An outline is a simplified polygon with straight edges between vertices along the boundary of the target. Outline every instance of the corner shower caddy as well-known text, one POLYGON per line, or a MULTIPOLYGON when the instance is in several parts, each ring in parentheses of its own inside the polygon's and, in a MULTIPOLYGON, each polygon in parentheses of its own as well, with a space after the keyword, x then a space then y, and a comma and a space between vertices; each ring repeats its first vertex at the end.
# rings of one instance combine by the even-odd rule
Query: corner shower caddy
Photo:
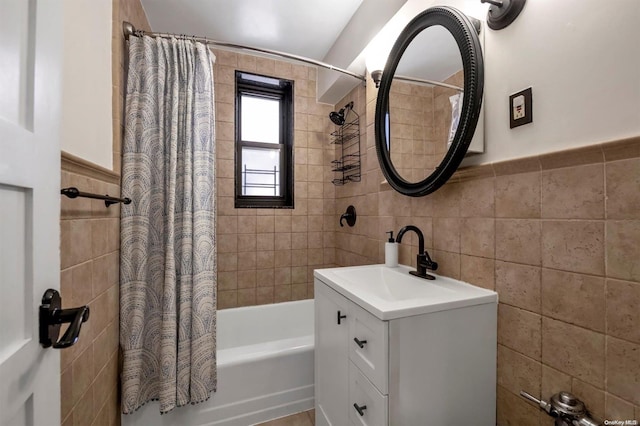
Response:
POLYGON ((352 102, 345 118, 349 118, 349 112, 353 112, 355 116, 352 120, 346 121, 331 133, 331 144, 341 145, 341 156, 332 162, 332 171, 336 172, 337 177, 331 181, 335 185, 343 185, 350 182, 359 182, 361 178, 360 136, 359 116, 355 110, 354 112, 352 102))

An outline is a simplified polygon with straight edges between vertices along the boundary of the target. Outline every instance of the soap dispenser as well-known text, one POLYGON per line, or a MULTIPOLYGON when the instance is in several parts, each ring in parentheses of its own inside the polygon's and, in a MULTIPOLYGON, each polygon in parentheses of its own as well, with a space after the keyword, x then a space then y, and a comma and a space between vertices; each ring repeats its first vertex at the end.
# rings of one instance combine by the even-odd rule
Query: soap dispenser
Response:
POLYGON ((387 234, 389 234, 389 238, 385 245, 385 266, 390 267, 398 267, 398 245, 395 241, 393 237, 393 231, 387 231, 387 234))

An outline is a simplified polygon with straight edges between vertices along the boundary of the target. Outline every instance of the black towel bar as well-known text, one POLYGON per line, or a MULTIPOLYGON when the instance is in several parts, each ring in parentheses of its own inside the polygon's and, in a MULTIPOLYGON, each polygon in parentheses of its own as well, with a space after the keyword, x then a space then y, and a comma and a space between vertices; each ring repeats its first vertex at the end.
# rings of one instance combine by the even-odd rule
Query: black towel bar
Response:
POLYGON ((75 198, 79 197, 96 199, 105 200, 105 206, 108 207, 113 204, 121 203, 126 204, 130 204, 132 200, 129 198, 122 198, 112 197, 108 195, 103 195, 90 193, 80 192, 77 188, 73 187, 63 188, 60 193, 70 198, 75 198))

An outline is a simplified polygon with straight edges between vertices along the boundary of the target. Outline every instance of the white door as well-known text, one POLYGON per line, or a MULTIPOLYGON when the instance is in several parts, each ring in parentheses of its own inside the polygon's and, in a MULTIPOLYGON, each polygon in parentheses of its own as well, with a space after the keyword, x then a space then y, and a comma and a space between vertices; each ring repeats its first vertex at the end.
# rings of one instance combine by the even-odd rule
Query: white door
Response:
POLYGON ((0 425, 60 425, 60 381, 59 350, 40 348, 38 329, 38 310, 43 294, 47 288, 59 289, 59 255, 60 169, 59 133, 62 42, 62 5, 60 1, 42 0, 0 0, 0 372, 0 425))

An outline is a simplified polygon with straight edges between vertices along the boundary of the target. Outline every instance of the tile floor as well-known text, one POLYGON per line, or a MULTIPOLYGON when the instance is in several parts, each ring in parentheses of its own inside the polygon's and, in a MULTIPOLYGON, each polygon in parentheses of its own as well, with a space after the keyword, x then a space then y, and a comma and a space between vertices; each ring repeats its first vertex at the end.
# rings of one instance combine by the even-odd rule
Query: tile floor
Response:
POLYGON ((302 412, 292 415, 256 425, 257 426, 315 426, 315 410, 313 409, 308 411, 302 412))

